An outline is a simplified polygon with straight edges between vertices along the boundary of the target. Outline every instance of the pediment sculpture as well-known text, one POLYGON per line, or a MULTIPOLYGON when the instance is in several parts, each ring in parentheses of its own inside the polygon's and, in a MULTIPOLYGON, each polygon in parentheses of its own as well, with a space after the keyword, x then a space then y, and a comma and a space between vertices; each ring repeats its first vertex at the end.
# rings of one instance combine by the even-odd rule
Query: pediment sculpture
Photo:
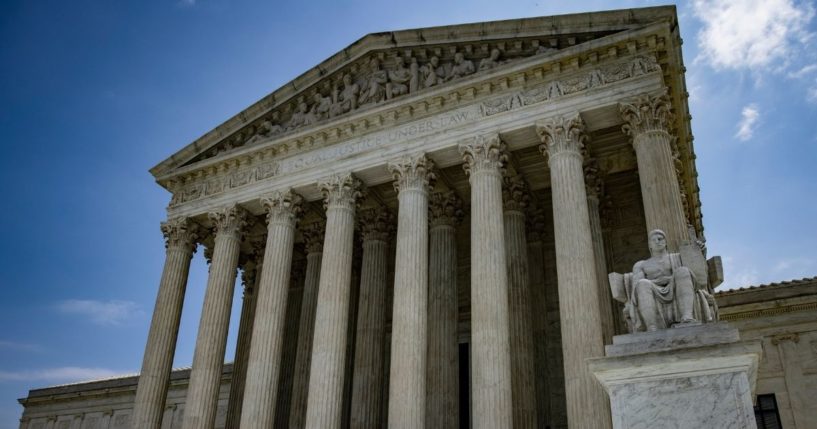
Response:
POLYGON ((648 239, 651 257, 647 259, 636 262, 631 273, 620 274, 615 272, 608 275, 613 298, 624 304, 623 315, 630 332, 650 331, 715 322, 718 320, 718 308, 713 296, 713 289, 723 281, 721 260, 718 256, 705 260, 701 242, 685 243, 681 245, 678 253, 670 253, 667 249, 665 232, 657 229, 649 232, 648 239))

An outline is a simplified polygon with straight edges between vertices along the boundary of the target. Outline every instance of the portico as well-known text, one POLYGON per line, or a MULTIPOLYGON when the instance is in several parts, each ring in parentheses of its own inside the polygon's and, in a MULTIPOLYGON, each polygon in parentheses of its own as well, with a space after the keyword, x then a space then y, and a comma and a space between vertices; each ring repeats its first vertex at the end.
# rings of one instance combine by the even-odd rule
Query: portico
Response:
POLYGON ((232 288, 239 270, 257 270, 242 320, 252 320, 238 345, 242 369, 225 414, 243 427, 270 427, 282 417, 275 415, 279 394, 287 397, 289 427, 452 427, 467 420, 475 427, 610 427, 609 401, 584 360, 603 356, 604 341, 624 327, 601 270, 621 269, 644 252, 646 228, 661 225, 671 246, 702 235, 683 83, 674 8, 649 8, 632 13, 608 12, 593 14, 595 28, 574 15, 491 23, 479 38, 470 37, 477 24, 423 30, 422 41, 413 31, 395 32, 391 39, 372 35, 279 90, 155 167, 152 172, 173 195, 166 224, 167 256, 131 422, 134 428, 161 428, 180 309, 194 243, 203 243, 212 260, 183 420, 186 428, 215 428, 232 288), (290 302, 300 304, 298 323, 285 324, 290 302), (305 262, 303 281, 293 282, 293 264, 305 262), (279 388, 286 370, 292 378, 288 389, 279 388), (287 299, 296 282, 302 298, 287 299), (286 335, 288 325, 297 326, 297 335, 286 335), (282 365, 288 352, 295 363, 282 365))

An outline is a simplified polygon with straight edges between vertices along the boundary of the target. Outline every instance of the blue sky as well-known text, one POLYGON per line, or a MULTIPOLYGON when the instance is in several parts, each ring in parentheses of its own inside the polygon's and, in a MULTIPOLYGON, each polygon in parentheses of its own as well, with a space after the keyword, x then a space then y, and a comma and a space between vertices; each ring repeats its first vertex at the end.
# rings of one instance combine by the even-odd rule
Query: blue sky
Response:
MULTIPOLYGON (((9 228, 0 244, 0 324, 7 327, 0 332, 0 429, 16 428, 21 409, 15 402, 31 388, 139 370, 164 255, 159 227, 169 195, 152 181, 147 169, 255 101, 367 33, 437 25, 654 5, 654 1, 417 1, 393 3, 362 1, 315 1, 292 5, 234 0, 99 1, 6 1, 0 7, 0 191, 3 201, 0 224, 9 228)), ((700 0, 679 5, 706 233, 710 254, 723 255, 728 288, 817 275, 814 247, 817 236, 817 28, 814 2, 787 0, 744 1, 700 0)), ((207 268, 199 251, 192 265, 175 366, 191 364, 207 268)), ((231 360, 240 300, 236 299, 228 355, 231 360)))

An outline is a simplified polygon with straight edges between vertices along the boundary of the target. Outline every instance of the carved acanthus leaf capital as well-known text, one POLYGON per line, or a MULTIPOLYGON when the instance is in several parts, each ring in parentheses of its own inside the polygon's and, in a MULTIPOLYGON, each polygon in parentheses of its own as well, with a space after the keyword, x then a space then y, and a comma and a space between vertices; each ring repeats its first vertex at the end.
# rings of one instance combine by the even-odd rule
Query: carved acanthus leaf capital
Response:
POLYGON ((666 133, 673 118, 671 111, 671 102, 666 90, 663 93, 656 95, 645 94, 628 101, 619 104, 620 113, 623 119, 627 123, 621 128, 624 133, 633 137, 648 132, 662 132, 666 133))
POLYGON ((261 198, 261 203, 267 211, 267 221, 269 225, 278 224, 294 226, 302 211, 302 206, 303 198, 289 189, 282 191, 276 191, 268 195, 261 198))
POLYGON ((502 192, 504 209, 506 211, 519 211, 524 213, 525 209, 530 205, 530 195, 528 186, 524 179, 521 175, 516 175, 514 176, 505 178, 502 192))
POLYGON ((359 225, 362 239, 364 242, 373 240, 380 241, 388 241, 395 229, 395 220, 393 215, 388 209, 381 207, 376 208, 370 208, 362 210, 359 214, 359 225))
POLYGON ((506 146, 497 133, 481 135, 468 142, 461 143, 458 148, 465 162, 463 167, 467 175, 472 176, 481 172, 501 173, 504 165, 507 160, 507 155, 505 152, 506 146))
POLYGON ((536 131, 542 142, 539 146, 540 151, 551 160, 558 155, 567 154, 581 157, 581 152, 584 146, 584 141, 586 140, 585 127, 581 118, 577 113, 574 117, 558 117, 542 121, 536 122, 536 131))
POLYGON ((216 232, 216 236, 236 236, 239 240, 253 221, 252 216, 243 207, 236 205, 224 208, 208 213, 208 218, 213 222, 216 232))
POLYGON ((546 219, 544 211, 541 207, 535 206, 531 206, 527 212, 526 221, 526 234, 528 242, 544 242, 546 231, 546 219))
POLYGON ((356 204, 362 195, 362 183, 350 173, 344 173, 342 174, 335 174, 320 181, 317 184, 324 198, 324 205, 326 209, 335 208, 343 208, 353 210, 356 208, 356 204))
POLYGON ((304 240, 304 244, 307 254, 321 252, 323 246, 325 230, 325 222, 315 222, 301 228, 301 232, 304 240))
POLYGON ((585 159, 583 167, 586 191, 588 199, 595 199, 597 203, 602 198, 604 191, 603 173, 600 168, 597 159, 587 156, 585 159))
POLYGON ((419 154, 404 157, 398 160, 387 163, 387 167, 394 179, 394 188, 398 193, 404 190, 416 190, 427 191, 429 187, 436 177, 433 171, 434 163, 423 154, 419 154))
POLYGON ((195 251, 200 233, 200 227, 188 218, 184 217, 177 217, 161 223, 161 230, 165 240, 165 247, 168 249, 180 249, 189 250, 191 253, 195 251))
POLYGON ((455 227, 460 224, 464 216, 463 205, 462 201, 454 191, 448 191, 446 192, 435 192, 431 194, 429 201, 429 219, 431 227, 443 225, 455 227))

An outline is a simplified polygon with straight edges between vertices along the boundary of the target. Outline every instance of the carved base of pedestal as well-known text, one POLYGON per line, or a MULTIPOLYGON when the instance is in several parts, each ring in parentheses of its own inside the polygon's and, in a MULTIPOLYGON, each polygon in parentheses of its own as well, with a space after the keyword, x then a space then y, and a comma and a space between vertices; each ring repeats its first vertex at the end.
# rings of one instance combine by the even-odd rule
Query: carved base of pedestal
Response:
POLYGON ((760 340, 741 341, 737 330, 724 322, 651 332, 614 336, 613 344, 606 347, 606 357, 587 360, 590 368, 610 396, 613 424, 615 429, 660 428, 697 428, 740 429, 756 427, 752 405, 758 364, 761 356, 760 340))

